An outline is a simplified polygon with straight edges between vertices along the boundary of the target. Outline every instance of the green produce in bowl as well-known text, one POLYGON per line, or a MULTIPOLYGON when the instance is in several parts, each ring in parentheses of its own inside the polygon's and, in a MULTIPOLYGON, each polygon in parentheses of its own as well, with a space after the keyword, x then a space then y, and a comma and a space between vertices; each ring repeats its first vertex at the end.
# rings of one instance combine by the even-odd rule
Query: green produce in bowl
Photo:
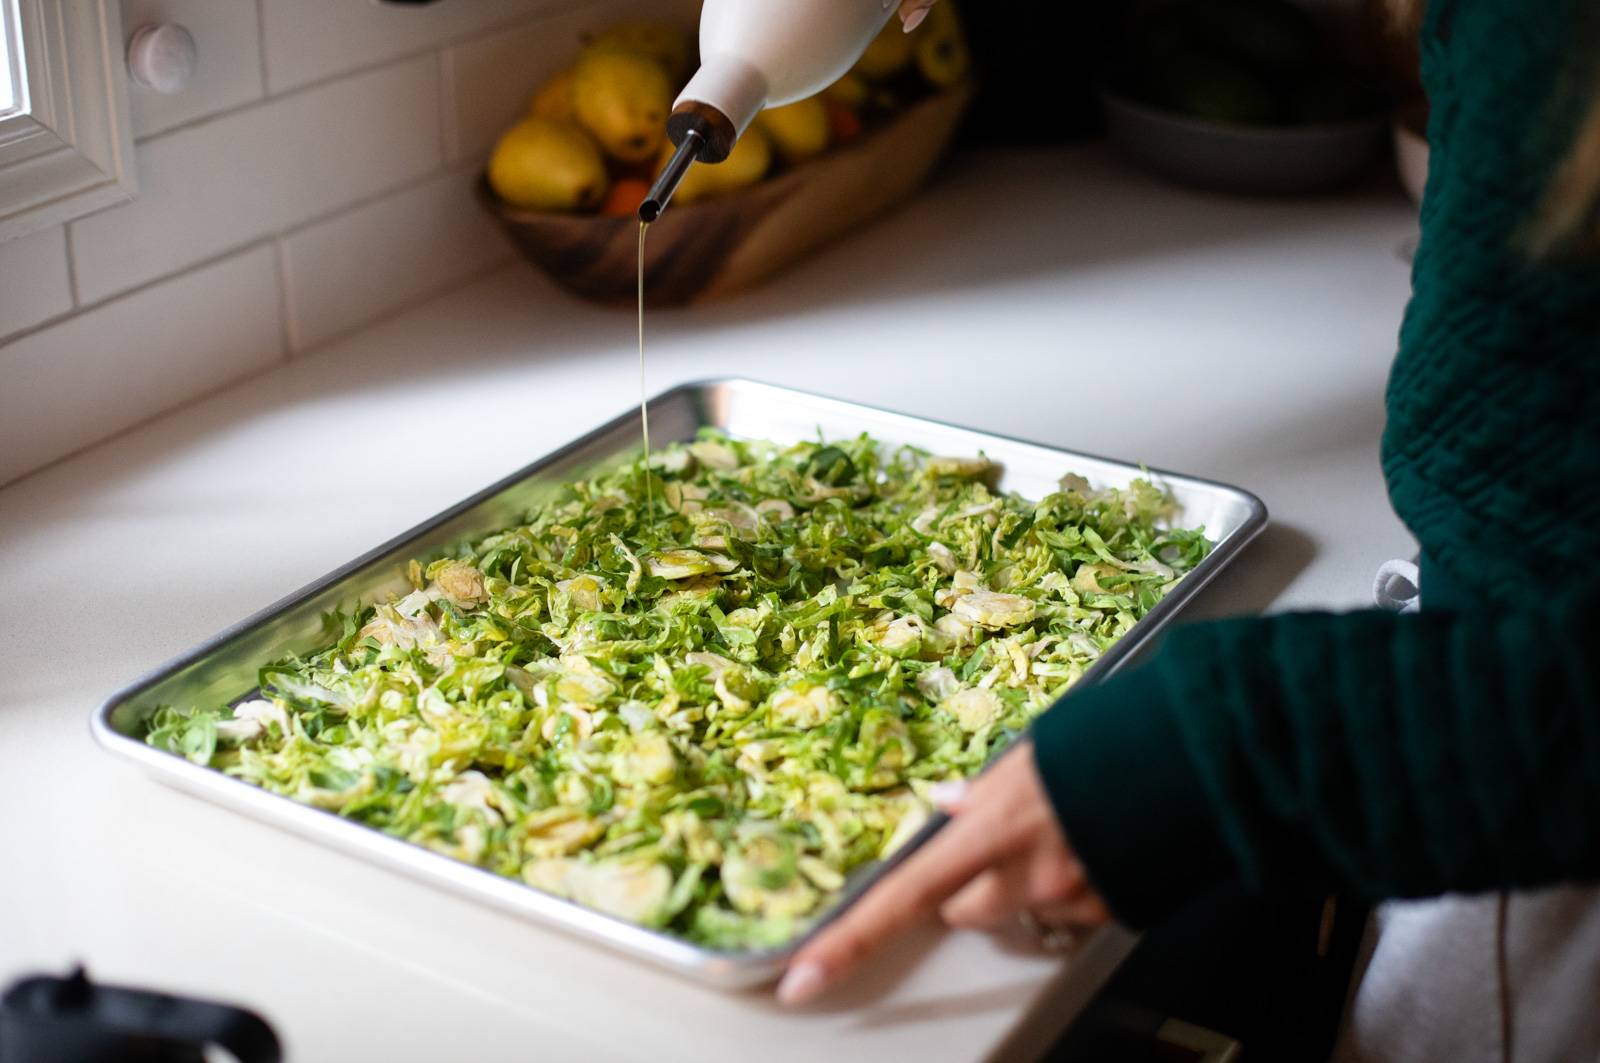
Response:
POLYGON ((1327 61, 1328 57, 1315 23, 1303 8, 1286 0, 1206 0, 1185 8, 1191 13, 1195 34, 1193 39, 1265 77, 1291 80, 1327 61))
POLYGON ((1231 61, 1202 53, 1188 52, 1175 57, 1164 72, 1162 97, 1168 106, 1190 116, 1224 122, 1254 125, 1271 125, 1282 122, 1287 112, 1282 99, 1270 84, 1245 67, 1231 61))
POLYGON ((1186 116, 1231 124, 1262 126, 1309 125, 1339 123, 1371 117, 1381 111, 1382 95, 1368 77, 1339 60, 1323 42, 1309 13, 1287 0, 1167 0, 1137 11, 1130 23, 1123 60, 1112 83, 1133 99, 1186 116))

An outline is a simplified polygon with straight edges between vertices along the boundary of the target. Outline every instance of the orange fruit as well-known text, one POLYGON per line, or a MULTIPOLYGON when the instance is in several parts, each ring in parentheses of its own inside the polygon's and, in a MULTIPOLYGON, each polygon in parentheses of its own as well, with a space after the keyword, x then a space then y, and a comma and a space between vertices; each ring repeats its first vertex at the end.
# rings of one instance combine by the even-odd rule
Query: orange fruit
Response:
POLYGON ((831 138, 835 143, 844 144, 852 141, 860 136, 863 131, 863 126, 860 118, 854 110, 842 103, 831 99, 823 101, 827 109, 831 138))
POLYGON ((628 177, 615 181, 606 200, 601 208, 600 213, 605 216, 623 217, 635 214, 639 206, 649 191, 650 185, 646 180, 628 177))

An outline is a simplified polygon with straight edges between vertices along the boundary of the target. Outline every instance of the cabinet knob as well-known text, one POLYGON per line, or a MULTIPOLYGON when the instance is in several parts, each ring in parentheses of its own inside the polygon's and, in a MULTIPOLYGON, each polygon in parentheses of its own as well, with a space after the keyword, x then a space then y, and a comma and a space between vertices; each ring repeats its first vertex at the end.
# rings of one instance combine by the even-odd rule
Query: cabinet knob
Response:
POLYGON ((198 52, 196 42, 187 28, 174 22, 141 26, 131 37, 128 45, 127 62, 130 76, 136 84, 161 94, 176 94, 190 82, 197 68, 198 52))

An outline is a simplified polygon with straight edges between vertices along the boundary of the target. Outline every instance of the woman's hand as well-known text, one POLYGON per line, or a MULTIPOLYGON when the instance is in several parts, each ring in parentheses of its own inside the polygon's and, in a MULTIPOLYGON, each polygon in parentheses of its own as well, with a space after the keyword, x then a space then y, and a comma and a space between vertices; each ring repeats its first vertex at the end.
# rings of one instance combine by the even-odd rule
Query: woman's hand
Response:
POLYGON ((798 1004, 810 1000, 838 981, 891 936, 938 911, 951 926, 992 930, 1021 919, 1052 930, 1095 927, 1110 921, 1109 910, 1091 887, 1059 827, 1035 767, 1031 743, 1025 742, 1011 750, 975 782, 936 787, 935 801, 953 820, 794 957, 776 992, 781 1003, 798 1004))
POLYGON ((909 33, 921 23, 936 0, 901 0, 898 11, 899 16, 902 21, 904 32, 909 33))

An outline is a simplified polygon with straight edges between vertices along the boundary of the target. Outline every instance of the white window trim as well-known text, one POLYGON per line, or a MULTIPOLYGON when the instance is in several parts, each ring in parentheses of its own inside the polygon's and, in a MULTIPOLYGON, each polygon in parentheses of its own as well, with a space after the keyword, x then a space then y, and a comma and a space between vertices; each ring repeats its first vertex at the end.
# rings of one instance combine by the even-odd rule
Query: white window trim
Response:
POLYGON ((24 89, 23 105, 0 117, 0 240, 23 235, 131 198, 136 190, 131 130, 125 95, 119 7, 116 0, 0 0, 19 32, 7 50, 10 69, 2 74, 24 89))
POLYGON ((20 46, 20 24, 16 9, 15 0, 0 0, 0 120, 9 117, 14 111, 27 111, 27 90, 23 74, 20 46))

